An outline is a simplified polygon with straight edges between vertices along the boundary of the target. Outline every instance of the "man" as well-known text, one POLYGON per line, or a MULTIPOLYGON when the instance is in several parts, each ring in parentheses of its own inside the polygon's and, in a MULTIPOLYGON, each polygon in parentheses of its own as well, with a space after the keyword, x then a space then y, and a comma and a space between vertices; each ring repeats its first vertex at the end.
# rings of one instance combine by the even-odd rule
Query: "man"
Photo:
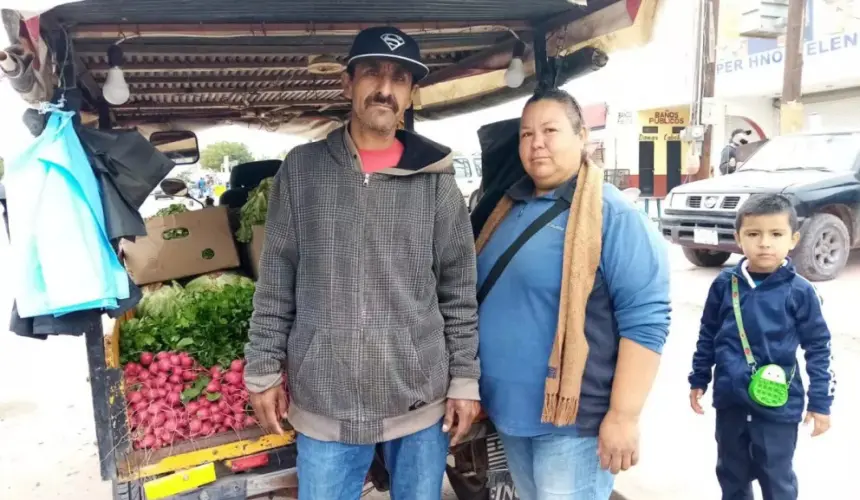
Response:
POLYGON ((721 174, 725 175, 730 174, 735 172, 737 168, 737 147, 748 144, 746 137, 751 135, 751 130, 735 129, 731 134, 729 143, 724 148, 721 153, 721 159, 719 167, 721 174))
POLYGON ((301 500, 354 500, 359 497, 378 443, 390 473, 392 497, 401 500, 439 500, 449 443, 463 439, 478 411, 477 309, 474 244, 466 206, 454 180, 451 150, 413 133, 396 129, 410 103, 416 82, 428 74, 415 40, 391 26, 365 29, 355 39, 343 77, 344 93, 353 102, 349 125, 330 134, 325 140, 298 146, 289 153, 273 181, 246 359, 245 379, 257 417, 268 431, 282 433, 281 421, 286 415, 297 432, 299 489, 301 500), (285 366, 290 400, 288 405, 281 373, 285 366))

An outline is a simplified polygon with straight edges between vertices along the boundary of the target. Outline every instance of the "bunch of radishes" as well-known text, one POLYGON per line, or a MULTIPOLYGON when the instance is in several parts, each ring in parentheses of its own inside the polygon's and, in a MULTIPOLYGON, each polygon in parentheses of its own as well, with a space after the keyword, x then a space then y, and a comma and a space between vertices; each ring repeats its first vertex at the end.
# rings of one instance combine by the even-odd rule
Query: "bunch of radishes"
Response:
POLYGON ((140 355, 140 363, 127 363, 124 372, 129 425, 134 448, 156 450, 187 439, 206 437, 231 430, 240 430, 258 424, 250 414, 249 397, 242 375, 244 364, 242 360, 234 360, 226 372, 218 366, 207 368, 201 366, 186 353, 160 352, 154 355, 146 352, 140 355))

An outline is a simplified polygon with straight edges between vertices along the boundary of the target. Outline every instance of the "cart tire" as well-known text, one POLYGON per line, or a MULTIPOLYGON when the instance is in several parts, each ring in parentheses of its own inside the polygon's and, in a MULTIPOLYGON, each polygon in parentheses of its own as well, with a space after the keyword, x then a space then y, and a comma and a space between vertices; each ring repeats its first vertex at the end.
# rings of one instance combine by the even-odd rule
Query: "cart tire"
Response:
POLYGON ((113 484, 113 496, 114 500, 145 500, 145 494, 142 486, 139 482, 135 481, 128 483, 119 483, 115 480, 113 484))
POLYGON ((470 195, 468 203, 468 208, 470 212, 474 211, 475 207, 476 207, 480 197, 480 189, 477 189, 470 195))
POLYGON ((453 467, 447 465, 446 471, 449 482, 456 496, 457 500, 489 500, 489 496, 490 492, 485 481, 479 481, 477 478, 463 475, 453 467))

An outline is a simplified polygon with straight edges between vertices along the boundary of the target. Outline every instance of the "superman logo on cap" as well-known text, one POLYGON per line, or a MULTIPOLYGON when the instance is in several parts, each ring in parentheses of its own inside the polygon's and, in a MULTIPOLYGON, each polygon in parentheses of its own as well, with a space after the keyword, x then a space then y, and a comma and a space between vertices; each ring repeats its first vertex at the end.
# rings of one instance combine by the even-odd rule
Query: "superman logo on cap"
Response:
POLYGON ((392 33, 385 33, 380 37, 385 44, 390 48, 391 52, 396 50, 405 44, 405 40, 400 36, 396 34, 392 33))

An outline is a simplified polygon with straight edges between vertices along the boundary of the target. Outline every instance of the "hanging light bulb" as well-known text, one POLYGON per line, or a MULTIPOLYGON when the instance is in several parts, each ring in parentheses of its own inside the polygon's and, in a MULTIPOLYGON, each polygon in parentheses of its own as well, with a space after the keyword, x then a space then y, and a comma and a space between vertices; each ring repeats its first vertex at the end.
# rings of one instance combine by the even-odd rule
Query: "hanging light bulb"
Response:
POLYGON ((511 88, 517 88, 521 86, 525 78, 525 73, 523 61, 523 56, 525 52, 525 45, 521 40, 517 39, 513 51, 512 58, 506 71, 504 76, 506 85, 511 88))
POLYGON ((121 68, 123 56, 121 48, 117 45, 112 45, 108 51, 108 60, 109 68, 105 82, 102 91, 104 97, 107 102, 113 105, 121 105, 127 102, 130 97, 130 91, 121 68))

